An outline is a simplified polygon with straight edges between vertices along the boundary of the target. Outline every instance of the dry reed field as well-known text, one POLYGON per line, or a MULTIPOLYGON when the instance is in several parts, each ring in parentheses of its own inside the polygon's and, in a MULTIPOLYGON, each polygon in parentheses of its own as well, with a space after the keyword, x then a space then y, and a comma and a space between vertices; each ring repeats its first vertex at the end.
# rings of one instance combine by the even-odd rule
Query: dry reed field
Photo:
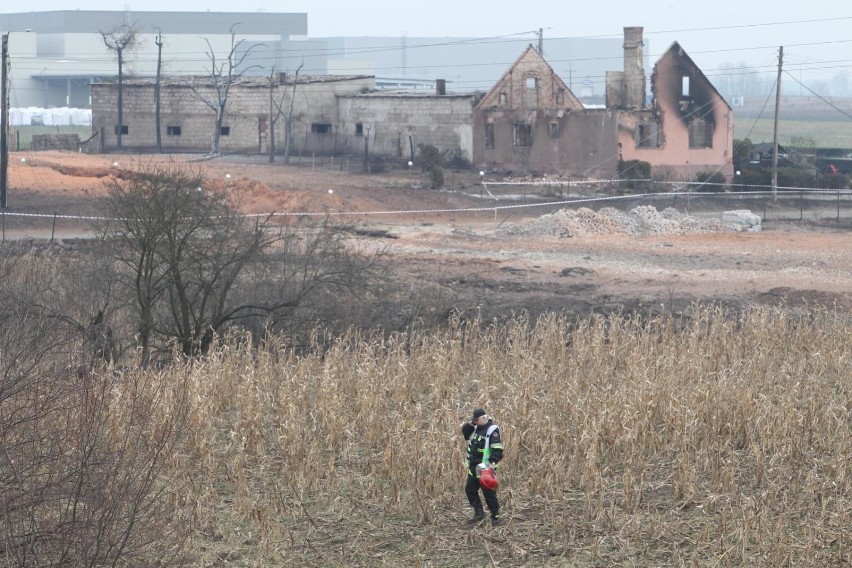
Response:
MULTIPOLYGON (((848 518, 852 511, 852 357, 848 226, 774 225, 759 234, 557 237, 521 235, 515 240, 492 235, 506 219, 472 219, 453 212, 390 220, 398 282, 383 271, 360 302, 334 288, 318 296, 317 304, 341 317, 336 326, 280 328, 264 337, 266 322, 227 328, 202 349, 168 359, 169 336, 160 337, 156 358, 141 358, 138 320, 129 313, 133 297, 119 294, 105 262, 72 225, 69 242, 0 257, 0 551, 0 562, 12 566, 181 566, 204 567, 405 566, 594 567, 627 566, 832 566, 852 563, 848 518), (503 525, 466 526, 464 441, 459 426, 481 405, 500 423, 506 453, 499 472, 503 525), (345 331, 351 320, 381 323, 359 328, 383 331, 345 331), (546 314, 531 320, 512 310, 546 314)), ((281 208, 292 202, 355 210, 469 207, 469 195, 416 191, 417 171, 381 178, 246 164, 230 179, 232 164, 211 164, 219 185, 245 188, 253 213, 281 208)), ((101 208, 91 173, 109 172, 115 156, 74 157, 77 170, 65 169, 58 156, 41 155, 13 167, 22 211, 84 213, 101 208)), ((18 236, 53 232, 19 220, 18 236)), ((264 280, 251 280, 243 292, 254 292, 264 280)), ((297 321, 317 322, 315 309, 297 321)))
MULTIPOLYGON (((455 320, 445 331, 380 338, 353 333, 336 340, 330 348, 298 355, 271 340, 258 348, 238 338, 221 343, 205 360, 132 375, 160 393, 165 422, 173 421, 174 400, 188 397, 187 427, 172 452, 167 469, 168 521, 182 530, 187 564, 201 566, 801 566, 841 565, 850 562, 852 496, 850 407, 852 403, 852 324, 847 314, 822 309, 797 317, 776 309, 762 308, 731 315, 717 308, 696 306, 690 317, 599 317, 577 322, 551 315, 533 322, 519 318, 499 327, 455 320), (507 454, 500 473, 505 525, 465 529, 463 442, 458 428, 474 406, 486 406, 501 425, 507 454)), ((116 421, 133 413, 122 409, 122 386, 139 382, 106 374, 99 377, 113 385, 116 421)))

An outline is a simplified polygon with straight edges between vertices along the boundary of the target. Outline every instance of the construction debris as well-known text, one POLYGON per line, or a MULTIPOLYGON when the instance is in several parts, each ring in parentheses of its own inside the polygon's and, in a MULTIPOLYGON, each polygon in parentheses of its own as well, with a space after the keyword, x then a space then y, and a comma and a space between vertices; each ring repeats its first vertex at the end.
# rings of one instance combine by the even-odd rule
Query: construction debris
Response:
POLYGON ((654 206, 639 206, 627 212, 608 207, 595 211, 588 208, 570 209, 562 209, 553 213, 514 224, 506 225, 497 230, 497 234, 509 236, 556 236, 565 238, 600 235, 623 235, 638 236, 724 232, 744 230, 739 221, 724 222, 719 219, 698 219, 671 207, 659 212, 654 206))

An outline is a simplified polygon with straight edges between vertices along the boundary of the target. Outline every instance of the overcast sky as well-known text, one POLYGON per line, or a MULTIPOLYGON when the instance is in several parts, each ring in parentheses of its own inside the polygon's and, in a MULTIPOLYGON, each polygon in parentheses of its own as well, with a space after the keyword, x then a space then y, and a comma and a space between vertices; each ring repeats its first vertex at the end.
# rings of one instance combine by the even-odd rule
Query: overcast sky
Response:
POLYGON ((545 48, 547 37, 621 37, 623 26, 643 26, 651 48, 645 53, 654 61, 673 41, 678 41, 706 73, 726 64, 742 64, 770 72, 777 65, 778 47, 783 44, 785 71, 828 81, 840 74, 852 72, 852 6, 840 0, 776 0, 772 2, 748 2, 740 0, 710 0, 706 2, 687 2, 683 0, 594 0, 581 3, 534 0, 509 1, 501 0, 426 0, 411 2, 368 0, 250 0, 244 3, 222 0, 151 0, 123 3, 107 0, 31 0, 13 5, 7 0, 0 11, 9 12, 78 9, 82 10, 195 11, 199 10, 226 11, 304 12, 308 14, 309 35, 313 37, 332 36, 487 37, 526 34, 534 44, 538 28, 544 28, 545 48))

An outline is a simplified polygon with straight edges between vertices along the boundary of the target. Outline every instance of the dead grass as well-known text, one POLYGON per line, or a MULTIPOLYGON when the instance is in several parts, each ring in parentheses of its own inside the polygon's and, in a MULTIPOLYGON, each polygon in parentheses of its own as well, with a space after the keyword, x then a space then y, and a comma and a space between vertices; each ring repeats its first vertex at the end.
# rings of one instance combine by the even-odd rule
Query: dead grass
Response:
POLYGON ((255 350, 246 342, 228 341, 202 363, 166 370, 174 379, 189 378, 194 405, 184 451, 173 460, 181 481, 172 497, 186 525, 192 527, 191 551, 196 566, 348 566, 493 564, 502 566, 741 565, 787 566, 840 564, 849 561, 848 515, 852 502, 850 403, 852 396, 848 316, 824 310, 799 319, 777 310, 759 309, 731 317, 714 308, 697 308, 692 319, 599 318, 576 324, 554 317, 484 329, 458 322, 445 332, 383 339, 350 334, 330 349, 299 357, 274 342, 255 350), (487 406, 502 425, 508 454, 500 481, 507 522, 503 528, 464 530, 463 444, 458 427, 472 406, 487 406))

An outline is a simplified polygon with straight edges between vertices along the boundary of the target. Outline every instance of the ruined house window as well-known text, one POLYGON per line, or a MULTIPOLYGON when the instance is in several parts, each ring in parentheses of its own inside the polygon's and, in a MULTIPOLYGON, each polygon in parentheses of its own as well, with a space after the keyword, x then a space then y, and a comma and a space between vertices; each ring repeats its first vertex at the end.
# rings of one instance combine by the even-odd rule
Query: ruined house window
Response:
POLYGON ((169 136, 181 136, 181 127, 179 126, 167 126, 166 132, 168 137, 169 136))
POLYGON ((682 78, 682 96, 686 97, 690 96, 690 78, 689 76, 685 76, 683 77, 682 78))
POLYGON ((636 146, 642 148, 660 148, 660 132, 659 123, 655 122, 647 122, 639 125, 636 134, 637 138, 636 142, 636 146))
POLYGON ((499 95, 499 105, 502 106, 506 105, 507 101, 507 96, 505 92, 500 92, 499 95))
POLYGON ((537 88, 537 79, 534 77, 529 77, 525 79, 526 88, 529 89, 533 89, 533 90, 537 88))
POLYGON ((485 135, 485 148, 495 148, 495 127, 494 123, 485 123, 485 127, 484 131, 485 135))
POLYGON ((311 132, 314 134, 327 134, 331 133, 332 129, 332 125, 329 123, 312 123, 311 128, 311 132))
POLYGON ((549 133, 551 138, 558 138, 559 136, 559 123, 554 121, 549 123, 549 133))
MULTIPOLYGON (((129 132, 128 126, 127 125, 123 125, 122 127, 121 125, 121 134, 126 136, 129 132)), ((119 128, 116 124, 115 129, 115 133, 117 136, 119 132, 119 128)))
POLYGON ((355 124, 355 135, 358 136, 363 136, 363 123, 360 123, 360 122, 355 124))
POLYGON ((532 128, 530 124, 520 123, 516 123, 514 126, 514 130, 513 143, 515 147, 532 147, 532 128))
POLYGON ((221 126, 220 129, 220 135, 223 136, 229 136, 230 134, 230 127, 228 126, 221 126))
POLYGON ((565 94, 565 90, 561 88, 557 90, 556 97, 556 104, 560 105, 565 103, 564 102, 565 94))
POLYGON ((688 123, 689 143, 689 148, 712 148, 713 128, 713 122, 702 118, 694 118, 688 123))

